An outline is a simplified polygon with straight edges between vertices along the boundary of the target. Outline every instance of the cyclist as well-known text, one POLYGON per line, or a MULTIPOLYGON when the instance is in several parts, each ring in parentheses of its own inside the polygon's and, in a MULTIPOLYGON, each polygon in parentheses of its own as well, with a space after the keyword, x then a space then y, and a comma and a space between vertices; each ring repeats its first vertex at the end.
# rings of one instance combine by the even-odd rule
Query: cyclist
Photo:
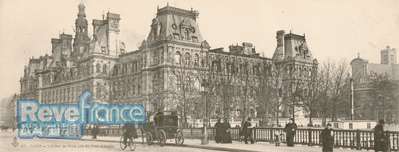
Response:
POLYGON ((126 145, 127 141, 127 139, 131 139, 129 140, 133 141, 133 139, 138 137, 135 125, 130 123, 129 124, 125 124, 122 128, 123 132, 123 144, 126 145))

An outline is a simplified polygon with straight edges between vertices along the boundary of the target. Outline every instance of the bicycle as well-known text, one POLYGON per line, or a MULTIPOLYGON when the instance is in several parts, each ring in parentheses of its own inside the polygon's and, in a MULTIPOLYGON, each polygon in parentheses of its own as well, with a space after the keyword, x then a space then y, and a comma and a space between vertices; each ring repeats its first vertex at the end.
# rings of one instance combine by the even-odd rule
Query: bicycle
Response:
POLYGON ((124 135, 122 135, 120 139, 120 146, 121 150, 125 150, 128 146, 130 151, 134 151, 136 148, 136 143, 134 142, 134 138, 132 137, 128 137, 125 144, 124 141, 124 135))

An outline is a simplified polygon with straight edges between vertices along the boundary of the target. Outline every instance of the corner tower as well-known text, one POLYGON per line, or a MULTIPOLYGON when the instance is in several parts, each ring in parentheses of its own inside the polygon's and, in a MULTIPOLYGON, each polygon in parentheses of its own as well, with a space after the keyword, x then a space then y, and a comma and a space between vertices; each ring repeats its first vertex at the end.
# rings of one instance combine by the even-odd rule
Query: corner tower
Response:
POLYGON ((119 23, 121 19, 119 14, 109 12, 106 14, 106 18, 100 19, 102 20, 96 19, 94 19, 92 23, 93 27, 93 39, 91 40, 90 49, 91 53, 107 55, 108 56, 116 57, 120 55, 125 53, 125 51, 126 47, 124 42, 120 40, 119 35, 120 31, 119 27, 119 23))
POLYGON ((196 20, 199 14, 198 11, 192 9, 190 10, 186 10, 178 8, 173 7, 169 6, 164 7, 160 9, 158 7, 156 17, 152 21, 151 30, 147 38, 147 41, 167 40, 171 40, 186 41, 194 43, 201 43, 203 40, 196 20))
POLYGON ((315 77, 317 73, 318 62, 313 57, 309 48, 306 40, 305 35, 301 35, 290 33, 286 33, 282 30, 276 32, 277 46, 273 56, 273 60, 276 67, 278 71, 280 79, 282 80, 282 88, 283 92, 282 97, 284 101, 283 102, 288 104, 283 106, 283 116, 287 117, 291 117, 303 119, 306 114, 303 108, 303 104, 307 103, 309 99, 308 97, 312 92, 314 88, 311 82, 315 81, 315 77))
POLYGON ((150 30, 146 40, 145 39, 139 48, 143 59, 143 70, 144 80, 142 86, 143 92, 148 95, 148 111, 170 110, 174 110, 182 106, 183 100, 179 100, 180 97, 184 97, 184 100, 191 100, 192 96, 186 95, 185 89, 179 89, 181 86, 182 78, 188 79, 194 81, 194 84, 200 84, 201 79, 198 72, 190 69, 200 68, 204 68, 206 59, 206 54, 210 47, 208 43, 202 37, 197 20, 199 14, 198 11, 191 9, 187 10, 174 7, 168 5, 162 8, 158 8, 155 18, 153 18, 150 24, 150 30), (172 96, 169 94, 174 94, 177 96, 172 96))

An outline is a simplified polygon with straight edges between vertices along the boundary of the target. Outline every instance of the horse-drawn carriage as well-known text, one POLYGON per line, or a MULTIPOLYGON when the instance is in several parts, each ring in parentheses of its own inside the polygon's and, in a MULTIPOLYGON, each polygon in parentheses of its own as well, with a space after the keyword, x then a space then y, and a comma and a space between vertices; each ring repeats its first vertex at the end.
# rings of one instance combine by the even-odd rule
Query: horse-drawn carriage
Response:
POLYGON ((146 140, 147 144, 153 144, 155 140, 156 142, 157 140, 160 145, 165 145, 167 139, 174 139, 176 144, 182 144, 184 143, 184 139, 182 130, 178 128, 178 117, 176 112, 174 111, 165 111, 156 113, 152 120, 154 121, 150 121, 144 128, 146 140))

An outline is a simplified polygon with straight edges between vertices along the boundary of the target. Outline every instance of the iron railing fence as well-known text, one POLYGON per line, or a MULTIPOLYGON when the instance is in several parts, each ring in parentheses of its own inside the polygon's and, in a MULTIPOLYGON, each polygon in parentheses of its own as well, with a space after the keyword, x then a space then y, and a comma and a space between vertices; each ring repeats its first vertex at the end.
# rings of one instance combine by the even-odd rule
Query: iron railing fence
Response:
MULTIPOLYGON (((374 134, 372 130, 356 130, 334 129, 334 147, 340 147, 356 149, 373 149, 374 145, 374 134)), ((280 141, 284 143, 286 141, 285 137, 284 128, 252 128, 252 136, 255 142, 274 142, 276 139, 276 134, 280 139, 280 141)), ((322 129, 316 128, 298 128, 294 139, 294 143, 312 146, 317 145, 321 145, 320 136, 322 129)), ((386 131, 386 134, 389 139, 389 143, 391 150, 399 150, 399 131, 386 131)), ((183 133, 184 137, 188 139, 201 139, 202 135, 202 128, 184 128, 183 133)), ((120 136, 122 132, 120 127, 110 127, 108 128, 100 128, 99 136, 120 136)), ((232 140, 240 141, 240 135, 239 137, 240 128, 231 128, 230 131, 232 140)), ((208 137, 210 140, 214 140, 215 134, 215 128, 208 128, 208 137)), ((91 129, 86 129, 85 132, 86 135, 91 135, 91 129)), ((138 129, 138 135, 141 136, 143 135, 140 129, 138 129)))

